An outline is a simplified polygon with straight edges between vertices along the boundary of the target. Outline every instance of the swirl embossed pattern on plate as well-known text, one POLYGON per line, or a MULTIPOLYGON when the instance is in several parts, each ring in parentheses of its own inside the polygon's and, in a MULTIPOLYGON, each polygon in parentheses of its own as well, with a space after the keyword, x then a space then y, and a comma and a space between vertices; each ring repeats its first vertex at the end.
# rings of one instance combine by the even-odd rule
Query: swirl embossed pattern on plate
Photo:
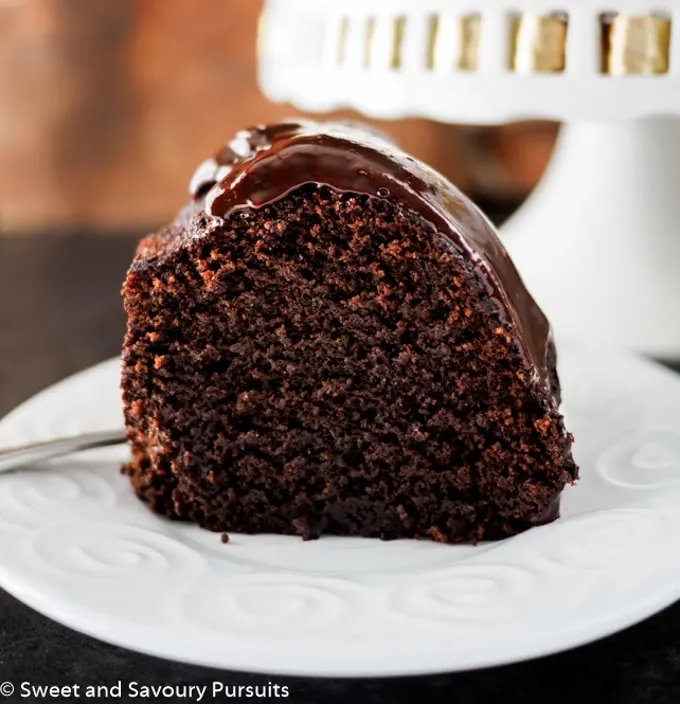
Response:
POLYGON ((648 508, 636 507, 589 513, 569 519, 554 527, 553 540, 541 547, 541 553, 549 560, 573 571, 594 570, 612 574, 617 570, 629 571, 631 563, 647 567, 648 561, 658 559, 654 549, 665 542, 671 526, 664 515, 648 508))
POLYGON ((391 598, 393 608, 402 615, 432 619, 436 621, 470 619, 479 620, 513 618, 518 604, 530 598, 537 588, 537 575, 528 568, 512 565, 484 563, 458 565, 450 569, 429 574, 414 583, 395 588, 391 598))
POLYGON ((69 523, 37 534, 33 540, 32 545, 35 557, 49 568, 75 580, 104 581, 110 586, 114 582, 143 582, 147 587, 151 581, 166 591, 171 591, 187 581, 194 581, 204 573, 206 566, 205 558, 198 552, 187 547, 163 533, 136 526, 116 523, 69 523))
POLYGON ((202 582, 198 591, 186 595, 183 601, 183 613, 188 620, 208 630, 221 632, 225 629, 262 630, 272 633, 293 629, 299 632, 320 632, 341 622, 348 617, 356 592, 352 585, 340 580, 321 577, 303 577, 296 575, 255 573, 244 576, 225 576, 221 578, 210 578, 202 582))
POLYGON ((46 469, 25 469, 21 471, 0 476, 0 530, 39 529, 48 524, 59 523, 69 519, 75 511, 82 515, 85 512, 95 515, 102 510, 115 508, 117 501, 117 494, 109 479, 109 473, 103 473, 90 466, 62 465, 46 469))
POLYGON ((616 486, 628 489, 661 489, 675 487, 680 487, 680 432, 673 430, 654 430, 644 433, 633 433, 608 446, 599 457, 596 466, 598 473, 607 481, 616 486))

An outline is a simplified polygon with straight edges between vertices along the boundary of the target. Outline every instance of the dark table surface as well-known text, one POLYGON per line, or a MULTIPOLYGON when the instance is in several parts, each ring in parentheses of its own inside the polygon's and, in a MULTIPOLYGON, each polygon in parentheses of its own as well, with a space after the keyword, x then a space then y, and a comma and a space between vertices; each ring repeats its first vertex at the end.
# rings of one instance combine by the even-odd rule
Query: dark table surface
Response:
MULTIPOLYGON (((496 669, 432 677, 379 680, 333 680, 268 677, 203 669, 144 656, 92 640, 42 617, 0 590, 0 681, 56 685, 86 685, 136 681, 143 684, 209 684, 217 680, 230 684, 266 684, 272 682, 290 687, 288 701, 308 703, 381 702, 393 704, 415 701, 481 704, 501 702, 507 704, 575 704, 582 700, 622 704, 677 704, 680 700, 680 603, 634 627, 599 642, 560 655, 496 669)), ((125 322, 118 293, 137 238, 129 235, 93 237, 82 235, 18 238, 0 238, 0 415, 54 381, 118 353, 125 322)), ((4 701, 68 701, 60 698, 23 699, 16 695, 4 701)))

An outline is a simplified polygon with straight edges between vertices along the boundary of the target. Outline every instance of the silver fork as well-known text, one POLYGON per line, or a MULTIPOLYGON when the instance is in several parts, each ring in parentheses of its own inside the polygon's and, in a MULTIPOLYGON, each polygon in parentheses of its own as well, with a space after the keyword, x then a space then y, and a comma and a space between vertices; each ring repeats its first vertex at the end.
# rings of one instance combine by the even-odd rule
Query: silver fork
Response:
POLYGON ((8 471, 47 460, 81 451, 120 444, 126 441, 126 431, 122 430, 93 432, 71 437, 62 438, 0 450, 0 473, 8 471))

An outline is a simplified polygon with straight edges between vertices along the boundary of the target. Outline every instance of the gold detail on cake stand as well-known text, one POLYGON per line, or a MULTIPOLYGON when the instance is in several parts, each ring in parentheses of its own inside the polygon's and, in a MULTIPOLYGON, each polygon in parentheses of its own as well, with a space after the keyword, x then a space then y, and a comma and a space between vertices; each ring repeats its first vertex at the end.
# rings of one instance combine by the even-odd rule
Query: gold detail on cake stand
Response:
POLYGON ((442 70, 476 71, 479 63, 479 49, 482 27, 482 20, 479 14, 462 16, 444 15, 434 15, 429 18, 429 25, 426 64, 429 70, 442 70))
POLYGON ((403 16, 393 18, 380 18, 372 17, 368 19, 364 60, 364 67, 368 69, 383 67, 394 70, 402 69, 403 65, 403 48, 407 22, 407 18, 403 16))
POLYGON ((345 64, 347 57, 347 45, 350 21, 348 17, 340 17, 333 21, 327 23, 324 40, 323 55, 323 63, 330 67, 341 66, 345 64))
POLYGON ((373 17, 368 19, 366 33, 365 49, 364 64, 365 68, 371 68, 371 66, 375 65, 378 51, 376 36, 377 24, 377 19, 373 17))
POLYGON ((559 73, 565 71, 566 61, 566 44, 568 29, 568 19, 566 13, 556 13, 544 16, 527 13, 514 19, 512 26, 510 68, 516 73, 559 73))
POLYGON ((395 69, 400 69, 403 64, 403 47, 406 29, 407 18, 402 16, 403 17, 398 17, 393 21, 394 31, 392 51, 392 55, 390 61, 390 68, 395 69))
POLYGON ((667 74, 669 70, 670 54, 671 20, 660 15, 634 16, 607 14, 601 17, 603 36, 603 73, 615 76, 650 74, 667 74))
MULTIPOLYGON (((293 20, 289 26, 276 28, 275 23, 270 23, 268 13, 264 10, 259 17, 258 50, 261 55, 268 51, 287 61, 322 63, 329 68, 357 68, 400 71, 406 67, 409 25, 408 17, 382 14, 369 16, 337 15, 333 18, 322 18, 318 26, 304 33, 293 20)), ((641 75, 661 75, 669 73, 672 20, 663 14, 653 13, 637 16, 607 12, 594 15, 593 22, 599 19, 601 30, 601 73, 612 76, 641 75)), ((569 16, 564 10, 547 14, 526 13, 511 15, 508 27, 510 47, 509 69, 520 74, 561 73, 567 69, 566 49, 569 29, 569 16)), ((479 12, 463 15, 453 12, 430 14, 427 19, 424 62, 427 70, 442 72, 474 72, 478 70, 484 19, 479 12)))

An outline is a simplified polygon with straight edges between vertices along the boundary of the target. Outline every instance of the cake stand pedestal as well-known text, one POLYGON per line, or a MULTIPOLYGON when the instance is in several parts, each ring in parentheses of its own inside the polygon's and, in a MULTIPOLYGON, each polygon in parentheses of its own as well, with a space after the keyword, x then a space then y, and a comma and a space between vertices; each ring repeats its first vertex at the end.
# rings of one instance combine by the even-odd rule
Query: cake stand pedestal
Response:
POLYGON ((680 210, 680 120, 676 118, 647 118, 618 122, 576 122, 563 126, 554 156, 543 179, 525 205, 502 227, 503 240, 530 290, 549 317, 558 334, 588 339, 602 344, 632 348, 665 359, 680 357, 680 210))

